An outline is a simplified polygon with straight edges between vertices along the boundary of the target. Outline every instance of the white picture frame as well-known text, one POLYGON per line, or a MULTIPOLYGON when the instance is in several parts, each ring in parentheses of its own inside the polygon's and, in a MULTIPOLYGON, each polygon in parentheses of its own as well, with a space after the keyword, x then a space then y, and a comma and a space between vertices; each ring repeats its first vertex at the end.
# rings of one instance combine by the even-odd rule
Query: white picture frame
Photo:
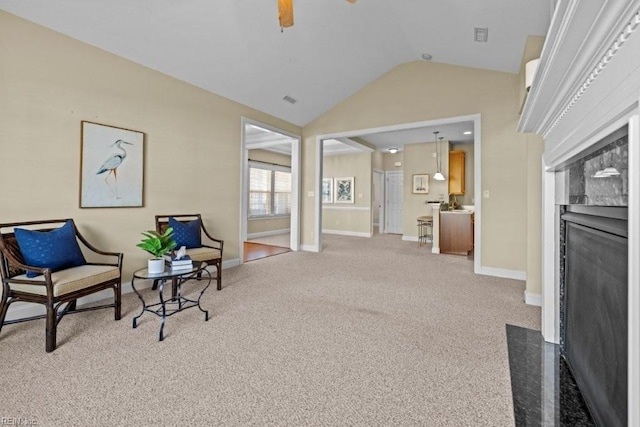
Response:
POLYGON ((355 203, 354 192, 354 177, 338 177, 334 179, 334 203, 355 203))
POLYGON ((322 181, 322 189, 321 193, 322 197, 322 202, 325 203, 332 203, 334 202, 333 193, 333 178, 323 178, 322 181))

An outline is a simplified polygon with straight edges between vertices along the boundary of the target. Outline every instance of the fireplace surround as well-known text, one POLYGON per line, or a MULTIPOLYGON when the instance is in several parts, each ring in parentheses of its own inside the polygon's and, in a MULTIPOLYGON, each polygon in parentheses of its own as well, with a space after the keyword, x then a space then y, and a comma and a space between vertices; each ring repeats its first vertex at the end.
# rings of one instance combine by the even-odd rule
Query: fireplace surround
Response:
MULTIPOLYGON (((571 301, 564 300, 565 296, 571 298, 571 288, 565 289, 562 283, 569 266, 562 262, 567 229, 571 230, 569 240, 575 240, 575 232, 586 226, 565 220, 589 217, 589 212, 575 212, 574 204, 591 204, 587 192, 579 193, 566 184, 576 162, 584 161, 604 146, 603 141, 624 127, 628 134, 628 167, 626 179, 626 200, 617 204, 608 200, 610 193, 592 203, 596 209, 601 205, 626 207, 626 237, 626 266, 617 266, 617 271, 626 270, 626 276, 617 277, 616 281, 627 286, 617 293, 626 294, 626 312, 620 311, 618 318, 626 318, 626 348, 617 342, 616 357, 626 370, 626 401, 624 407, 615 407, 612 411, 625 413, 623 418, 609 422, 599 421, 603 425, 640 425, 640 122, 639 114, 640 92, 640 20, 640 0, 588 2, 576 0, 560 0, 555 3, 555 10, 543 49, 538 69, 523 109, 518 130, 539 134, 545 142, 542 163, 542 313, 541 332, 547 342, 564 345, 565 356, 573 350, 563 341, 571 342, 575 329, 564 323, 564 304, 571 305, 571 301), (620 355, 626 353, 626 363, 620 355)), ((607 167, 608 158, 587 166, 596 169, 589 184, 605 187, 609 184, 592 178, 607 167)), ((576 272, 591 279, 602 269, 587 263, 586 267, 576 267, 576 272)), ((578 232, 578 246, 597 247, 602 236, 580 237, 578 232)), ((610 280, 596 280, 585 293, 603 292, 600 286, 610 280)), ((595 363, 577 361, 569 361, 574 372, 583 368, 576 365, 595 363)), ((584 379, 579 386, 583 395, 590 393, 584 379)), ((587 373, 587 381, 600 374, 587 373)), ((579 315, 578 323, 589 323, 579 315)), ((623 325, 611 327, 623 331, 623 325)))

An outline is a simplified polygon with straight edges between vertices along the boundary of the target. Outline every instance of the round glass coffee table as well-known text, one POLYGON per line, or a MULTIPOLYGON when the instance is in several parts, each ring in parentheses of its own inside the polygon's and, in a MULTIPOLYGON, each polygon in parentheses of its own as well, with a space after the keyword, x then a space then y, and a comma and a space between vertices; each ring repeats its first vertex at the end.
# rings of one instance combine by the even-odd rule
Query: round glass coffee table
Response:
POLYGON ((146 312, 154 314, 162 318, 159 334, 159 341, 163 341, 164 337, 163 332, 166 318, 189 308, 196 307, 205 314, 205 321, 208 321, 208 311, 203 309, 200 304, 200 300, 205 291, 209 286, 211 282, 211 273, 206 269, 208 263, 194 260, 192 268, 172 269, 168 266, 165 267, 165 271, 161 273, 149 273, 147 267, 134 272, 131 284, 134 291, 142 303, 142 309, 141 313, 133 318, 133 328, 137 328, 137 320, 146 312), (159 301, 152 304, 147 304, 142 295, 135 287, 135 280, 152 280, 157 281, 159 301), (196 299, 187 298, 182 293, 182 285, 192 279, 206 281, 206 285, 199 293, 196 299), (167 298, 162 294, 167 281, 171 283, 172 287, 171 297, 167 298))

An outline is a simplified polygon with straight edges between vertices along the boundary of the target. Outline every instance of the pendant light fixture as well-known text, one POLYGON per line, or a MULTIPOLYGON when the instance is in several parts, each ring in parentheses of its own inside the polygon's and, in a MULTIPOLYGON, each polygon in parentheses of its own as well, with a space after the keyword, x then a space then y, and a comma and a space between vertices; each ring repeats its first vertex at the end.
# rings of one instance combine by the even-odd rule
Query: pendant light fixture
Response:
POLYGON ((440 144, 438 137, 439 131, 434 131, 434 140, 436 144, 436 164, 437 170, 433 178, 438 181, 444 181, 445 179, 444 175, 441 172, 441 159, 439 146, 440 144))

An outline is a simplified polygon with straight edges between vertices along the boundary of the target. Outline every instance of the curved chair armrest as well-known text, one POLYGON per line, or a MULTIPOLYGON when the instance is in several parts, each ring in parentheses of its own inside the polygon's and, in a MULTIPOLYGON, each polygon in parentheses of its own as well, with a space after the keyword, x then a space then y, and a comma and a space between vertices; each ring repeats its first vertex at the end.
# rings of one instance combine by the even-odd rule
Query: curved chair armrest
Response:
MULTIPOLYGON (((221 252, 224 244, 224 241, 220 239, 218 239, 210 235, 204 227, 202 227, 202 230, 208 239, 218 244, 221 247, 215 247, 215 249, 219 249, 221 252)), ((203 246, 208 246, 204 244, 203 244, 203 246)))
POLYGON ((121 270, 122 270, 123 260, 123 254, 121 253, 97 251, 95 251, 99 254, 109 256, 114 256, 118 257, 117 262, 112 263, 104 262, 87 262, 87 265, 97 265, 112 266, 117 267, 121 270))
MULTIPOLYGON (((103 263, 90 263, 88 264, 101 265, 99 264, 108 265, 112 265, 117 266, 121 268, 123 259, 123 253, 117 252, 104 251, 97 248, 87 241, 84 237, 79 231, 76 226, 75 230, 76 236, 83 244, 86 248, 97 254, 105 256, 112 256, 117 258, 117 262, 115 264, 103 263)), ((75 228, 75 222, 74 225, 75 228)))
POLYGON ((47 296, 53 296, 53 288, 54 290, 53 282, 51 276, 51 269, 47 267, 48 268, 43 268, 21 265, 20 264, 20 268, 35 272, 39 274, 38 279, 19 279, 12 277, 5 278, 1 281, 7 284, 14 284, 34 286, 44 286, 47 290, 47 296))

